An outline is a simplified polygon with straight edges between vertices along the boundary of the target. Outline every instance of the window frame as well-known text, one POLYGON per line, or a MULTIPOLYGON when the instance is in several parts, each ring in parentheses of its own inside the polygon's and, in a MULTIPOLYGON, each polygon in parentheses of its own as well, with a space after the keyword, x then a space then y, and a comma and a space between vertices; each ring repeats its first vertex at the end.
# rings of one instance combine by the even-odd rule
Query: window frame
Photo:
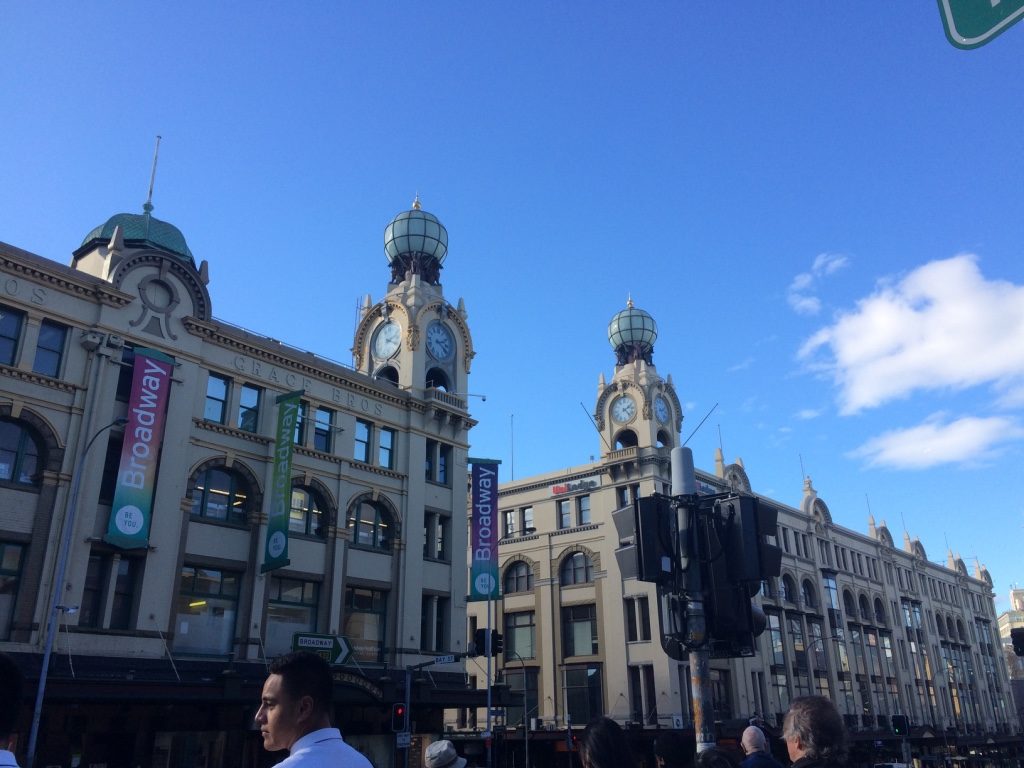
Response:
POLYGON ((324 406, 318 406, 315 411, 314 416, 314 424, 313 447, 314 449, 323 453, 331 453, 333 449, 333 438, 335 425, 336 411, 324 406))
POLYGON ((204 403, 203 420, 218 424, 226 424, 228 410, 231 394, 231 378, 208 370, 208 376, 204 403), (215 394, 211 394, 211 387, 218 382, 223 385, 223 398, 218 398, 215 394), (211 408, 215 408, 220 416, 211 416, 211 408))
POLYGON ((396 526, 392 515, 386 506, 369 498, 364 497, 355 501, 346 514, 346 529, 352 529, 351 546, 367 550, 386 553, 392 553, 395 532, 385 535, 382 531, 386 532, 391 531, 396 526), (360 514, 365 507, 374 511, 374 518, 372 522, 366 519, 360 514), (363 529, 369 531, 369 541, 362 541, 366 536, 362 533, 363 529))
POLYGON ((583 585, 593 583, 593 560, 586 552, 574 552, 564 558, 559 569, 559 582, 562 586, 583 585), (581 571, 584 579, 578 579, 581 571), (566 575, 571 575, 571 579, 566 579, 566 575), (577 564, 582 560, 582 565, 577 564))
POLYGON ((0 364, 14 367, 17 363, 24 329, 26 315, 24 311, 16 309, 7 305, 0 304, 0 353, 4 352, 9 342, 10 348, 10 355, 0 354, 0 364), (14 328, 8 328, 8 319, 14 324, 14 328))
POLYGON ((255 434, 259 432, 259 419, 263 396, 263 388, 249 383, 242 383, 239 387, 239 400, 237 416, 237 429, 255 434), (246 404, 246 394, 255 394, 255 405, 246 404), (251 425, 246 425, 246 418, 253 413, 251 425))
POLYGON ((369 464, 372 455, 373 435, 374 424, 367 420, 357 418, 355 425, 353 451, 353 460, 360 463, 369 464), (361 437, 361 430, 365 430, 365 437, 361 437))
POLYGON ((39 488, 42 483, 42 469, 45 459, 41 445, 34 432, 27 423, 19 419, 5 417, 0 419, 0 425, 9 425, 13 428, 18 430, 17 436, 10 447, 6 445, 0 445, 0 455, 7 454, 12 455, 9 477, 0 478, 0 485, 24 489, 29 488, 39 488), (33 472, 25 476, 25 465, 27 459, 34 460, 33 472), (24 474, 26 479, 21 479, 24 474))
POLYGON ((248 507, 252 499, 252 491, 246 478, 236 470, 219 465, 206 467, 196 476, 190 494, 191 505, 190 518, 210 523, 228 525, 241 528, 248 526, 248 507), (209 479, 214 472, 226 475, 230 480, 227 490, 226 516, 222 518, 207 514, 211 492, 218 492, 217 488, 211 489, 209 479), (244 502, 240 505, 235 502, 240 494, 244 502), (197 502, 195 495, 198 491, 201 499, 197 502))
POLYGON ((40 324, 35 356, 33 362, 33 372, 52 378, 58 378, 61 373, 67 346, 67 341, 69 334, 69 326, 49 319, 43 319, 40 324), (59 343, 55 346, 43 346, 44 334, 46 330, 59 334, 59 343), (48 356, 53 365, 47 367, 41 371, 40 352, 44 353, 44 357, 48 356))

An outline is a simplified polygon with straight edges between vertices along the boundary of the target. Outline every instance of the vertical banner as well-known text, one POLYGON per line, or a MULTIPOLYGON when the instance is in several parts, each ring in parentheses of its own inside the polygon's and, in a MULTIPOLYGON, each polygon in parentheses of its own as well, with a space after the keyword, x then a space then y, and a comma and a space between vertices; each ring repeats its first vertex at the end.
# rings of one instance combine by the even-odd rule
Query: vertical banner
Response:
POLYGON ((174 364, 173 358, 151 349, 136 348, 124 440, 116 481, 113 501, 105 541, 122 549, 147 548, 158 465, 164 432, 169 391, 174 364))
POLYGON ((299 413, 300 399, 304 393, 304 389, 277 396, 278 416, 273 453, 273 469, 269 500, 268 525, 263 563, 261 573, 289 565, 288 550, 288 538, 291 503, 291 469, 295 430, 299 413))
POLYGON ((498 513, 497 506, 498 484, 497 469, 499 462, 495 460, 470 459, 472 466, 471 568, 470 573, 470 600, 490 600, 499 597, 498 580, 498 513))

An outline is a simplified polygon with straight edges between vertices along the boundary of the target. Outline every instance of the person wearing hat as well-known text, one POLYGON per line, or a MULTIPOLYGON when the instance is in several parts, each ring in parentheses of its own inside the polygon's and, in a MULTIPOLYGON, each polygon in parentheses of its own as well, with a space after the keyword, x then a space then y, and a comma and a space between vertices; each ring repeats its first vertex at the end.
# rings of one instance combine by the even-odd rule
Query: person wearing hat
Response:
POLYGON ((339 729, 331 727, 330 719, 333 685, 330 668, 321 656, 308 652, 295 652, 276 659, 270 666, 255 719, 262 735, 264 748, 269 751, 288 750, 290 755, 277 765, 283 768, 373 768, 365 756, 344 742, 339 729))
POLYGON ((429 745, 426 750, 425 757, 425 768, 465 768, 468 760, 458 755, 452 740, 440 740, 429 745))
POLYGON ((745 757, 741 764, 741 768, 782 768, 781 764, 772 756, 768 750, 767 740, 762 730, 754 724, 744 730, 741 739, 741 744, 745 757))
POLYGON ((655 762, 658 768, 685 768, 692 762, 695 749, 695 743, 684 738, 680 732, 675 730, 660 731, 654 745, 655 762))

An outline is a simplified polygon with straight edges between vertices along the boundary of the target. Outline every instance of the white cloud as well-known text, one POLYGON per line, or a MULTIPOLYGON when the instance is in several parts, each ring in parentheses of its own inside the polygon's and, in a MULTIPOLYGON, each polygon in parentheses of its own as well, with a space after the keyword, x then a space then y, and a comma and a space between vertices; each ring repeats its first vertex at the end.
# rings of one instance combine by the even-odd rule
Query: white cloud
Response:
POLYGON ((983 459, 995 454, 998 444, 1024 438, 1024 430, 1013 419, 1006 417, 965 417, 946 423, 944 414, 935 414, 923 423, 914 427, 889 431, 869 440, 847 455, 865 460, 868 465, 901 469, 924 469, 940 465, 983 459))
POLYGON ((735 372, 743 370, 750 368, 754 361, 754 357, 748 357, 736 364, 726 369, 727 372, 735 372))
POLYGON ((821 309, 821 301, 815 294, 816 287, 821 278, 832 274, 846 266, 848 262, 847 257, 839 254, 821 253, 815 259, 811 267, 811 271, 797 274, 791 282, 787 292, 787 300, 791 308, 799 314, 808 315, 817 315, 821 309))
POLYGON ((1010 404, 1019 398, 1024 381, 1024 287, 997 280, 985 280, 972 255, 959 255, 952 258, 930 262, 894 282, 884 282, 868 297, 859 301, 853 311, 841 314, 833 324, 821 329, 805 342, 798 353, 813 368, 830 372, 838 388, 841 413, 851 414, 921 390, 964 389, 980 385, 993 385, 1010 404))
POLYGON ((805 408, 807 409, 802 409, 796 413, 796 418, 803 420, 811 420, 819 417, 823 412, 819 409, 815 409, 805 408))

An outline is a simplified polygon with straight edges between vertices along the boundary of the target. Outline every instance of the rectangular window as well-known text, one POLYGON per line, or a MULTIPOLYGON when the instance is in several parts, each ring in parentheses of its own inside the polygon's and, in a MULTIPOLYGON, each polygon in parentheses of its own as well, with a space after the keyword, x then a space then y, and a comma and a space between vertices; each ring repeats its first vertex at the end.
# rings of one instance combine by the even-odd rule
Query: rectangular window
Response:
POLYGON ((245 384, 241 385, 238 417, 238 428, 255 434, 258 430, 258 421, 261 396, 261 389, 251 384, 245 384))
POLYGON ((103 610, 102 600, 106 581, 106 558, 98 554, 92 554, 89 558, 83 591, 78 623, 80 627, 88 627, 92 628, 101 626, 103 610))
MULTIPOLYGON (((525 692, 525 707, 530 717, 537 717, 538 709, 538 668, 525 667, 525 691, 524 690, 523 666, 515 667, 505 667, 504 675, 506 683, 515 701, 522 701, 525 692)), ((506 726, 514 728, 523 723, 524 713, 522 705, 509 705, 506 709, 506 726)))
POLYGON ((445 597, 437 597, 435 605, 434 628, 434 651, 440 651, 445 650, 449 647, 448 636, 448 621, 450 600, 445 597))
POLYGON ((595 717, 604 713, 603 700, 602 669, 599 664, 591 664, 583 666, 566 667, 564 675, 565 701, 568 715, 573 723, 586 723, 595 717))
POLYGON ((114 576, 113 591, 109 598, 110 604, 110 618, 108 628, 118 630, 132 629, 132 617, 135 606, 137 575, 143 561, 139 558, 117 557, 100 553, 90 555, 83 592, 81 610, 79 617, 79 626, 97 628, 104 627, 105 597, 110 586, 111 568, 117 567, 114 576))
POLYGON ((354 453, 353 457, 355 461, 366 463, 370 463, 372 432, 373 425, 369 422, 357 419, 354 440, 354 453))
POLYGON ((121 357, 118 370, 118 379, 116 389, 115 399, 121 402, 125 402, 129 401, 131 388, 133 382, 134 348, 131 344, 126 343, 121 351, 121 357))
POLYGON ((433 550, 431 554, 434 559, 441 561, 449 561, 450 557, 449 549, 450 529, 450 518, 440 515, 436 515, 433 534, 433 550))
POLYGON ((639 596, 624 599, 627 635, 627 640, 632 642, 651 640, 650 625, 650 615, 649 602, 647 596, 639 596))
POLYGON ((578 525, 587 525, 591 522, 590 499, 590 495, 584 495, 577 498, 577 513, 578 525))
POLYGON ((426 439, 425 464, 425 478, 428 482, 433 480, 436 463, 437 441, 426 439))
POLYGON ((506 538, 514 537, 517 530, 517 516, 515 510, 506 510, 504 513, 504 531, 503 536, 506 538))
POLYGON ((571 512, 572 512, 571 499, 562 499, 556 501, 556 509, 558 525, 558 529, 566 529, 572 527, 571 512))
POLYGON ((635 598, 624 598, 624 614, 626 622, 626 638, 628 642, 636 642, 639 638, 635 605, 635 598))
POLYGON ((126 630, 133 627, 132 617, 135 609, 138 577, 143 561, 139 558, 121 556, 117 564, 117 571, 115 576, 109 627, 113 629, 126 630))
POLYGON ((437 472, 436 483, 447 486, 449 483, 449 478, 452 450, 451 446, 444 444, 440 444, 438 454, 437 472))
POLYGON ((394 453, 396 433, 395 430, 388 428, 382 428, 379 430, 378 449, 378 466, 388 469, 394 469, 394 453))
POLYGON ((207 388, 204 412, 204 419, 208 421, 221 424, 225 423, 230 379, 211 372, 208 376, 207 388))
MULTIPOLYGON (((0 541, 0 639, 9 639, 16 599, 19 589, 24 550, 24 546, 16 543, 0 541)), ((6 308, 0 308, 3 313, 7 312, 6 308)))
POLYGON ((344 627, 343 633, 352 646, 352 656, 359 661, 374 663, 383 662, 386 632, 387 592, 360 587, 347 587, 345 596, 344 627))
POLYGON ((181 583, 178 597, 173 644, 174 650, 181 653, 227 655, 231 653, 238 605, 239 586, 241 574, 206 567, 185 565, 181 571, 181 583))
POLYGON ((521 511, 522 525, 524 533, 528 533, 531 529, 535 530, 534 521, 534 511, 532 505, 524 508, 521 511))
POLYGON ((64 352, 68 328, 63 325, 47 320, 42 320, 40 327, 35 358, 33 365, 34 372, 51 377, 59 376, 64 352))
POLYGON ((335 412, 330 409, 322 407, 317 407, 315 415, 314 440, 314 449, 321 452, 330 453, 332 449, 334 428, 334 422, 335 412))
POLYGON ((592 604, 563 607, 563 640, 565 657, 585 655, 593 655, 598 653, 598 641, 596 615, 596 607, 592 604))
POLYGON ((306 429, 309 412, 309 403, 305 401, 300 401, 297 408, 293 440, 294 444, 300 446, 304 446, 306 442, 306 429))
POLYGON ((15 365, 24 316, 23 312, 0 305, 0 364, 9 365, 15 365))
POLYGON ((291 650, 294 632, 316 632, 319 584, 315 582, 276 576, 270 576, 265 628, 265 647, 267 655, 271 656, 285 653, 291 650))
POLYGON ((505 635, 504 639, 506 659, 514 659, 514 653, 525 659, 531 659, 535 657, 535 628, 534 611, 522 612, 505 614, 505 635))

